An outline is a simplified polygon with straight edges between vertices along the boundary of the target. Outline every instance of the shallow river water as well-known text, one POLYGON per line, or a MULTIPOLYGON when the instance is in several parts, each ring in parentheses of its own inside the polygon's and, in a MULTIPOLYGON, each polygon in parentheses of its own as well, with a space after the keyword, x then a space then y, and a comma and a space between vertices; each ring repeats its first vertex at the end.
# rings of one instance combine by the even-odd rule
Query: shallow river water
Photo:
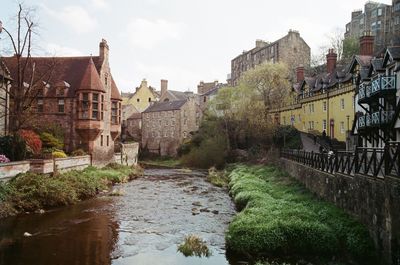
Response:
POLYGON ((143 177, 126 184, 114 187, 125 195, 117 197, 102 196, 73 206, 54 210, 41 214, 27 215, 0 221, 0 265, 103 265, 107 264, 120 265, 179 265, 188 264, 192 265, 203 264, 211 265, 238 264, 233 261, 228 261, 225 254, 224 232, 235 214, 234 205, 225 191, 206 182, 201 172, 186 172, 178 170, 148 169, 143 177), (212 256, 208 258, 186 257, 177 252, 177 247, 189 233, 197 235, 206 241, 212 252, 212 256), (24 237, 25 231, 33 235, 30 237, 24 237))

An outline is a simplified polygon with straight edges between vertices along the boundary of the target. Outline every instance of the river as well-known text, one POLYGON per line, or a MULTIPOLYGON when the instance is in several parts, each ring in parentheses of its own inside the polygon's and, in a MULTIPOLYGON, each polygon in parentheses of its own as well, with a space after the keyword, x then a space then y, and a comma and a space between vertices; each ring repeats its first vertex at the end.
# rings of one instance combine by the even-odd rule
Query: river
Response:
POLYGON ((31 214, 0 220, 0 265, 7 265, 127 265, 181 265, 186 264, 195 265, 200 264, 211 265, 238 264, 233 261, 228 261, 225 254, 224 232, 235 214, 235 208, 228 194, 222 189, 213 186, 205 180, 205 176, 203 172, 165 169, 146 169, 144 176, 126 184, 122 184, 114 187, 123 196, 113 197, 106 195, 71 206, 53 210, 40 214, 31 214), (186 257, 176 251, 178 246, 188 234, 198 235, 206 241, 212 252, 212 256, 208 258, 186 257), (24 236, 25 231, 33 236, 28 237, 24 236))

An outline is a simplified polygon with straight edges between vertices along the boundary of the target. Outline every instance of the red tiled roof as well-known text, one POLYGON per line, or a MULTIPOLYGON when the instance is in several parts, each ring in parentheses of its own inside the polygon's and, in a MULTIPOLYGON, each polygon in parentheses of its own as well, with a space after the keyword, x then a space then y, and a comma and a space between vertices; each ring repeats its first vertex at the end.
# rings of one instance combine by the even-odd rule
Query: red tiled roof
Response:
POLYGON ((111 99, 122 101, 122 99, 116 84, 112 76, 111 77, 111 99))
POLYGON ((93 58, 90 58, 85 70, 79 86, 78 85, 76 91, 84 90, 97 91, 105 93, 107 91, 105 91, 102 83, 101 82, 100 77, 97 71, 94 63, 92 59, 93 58))
MULTIPOLYGON (((101 62, 99 56, 83 56, 81 57, 32 57, 30 61, 31 66, 27 69, 32 69, 31 65, 35 64, 36 73, 35 74, 35 78, 40 78, 40 76, 45 75, 45 77, 41 79, 49 84, 50 88, 47 94, 49 96, 53 95, 55 84, 63 81, 67 82, 70 86, 67 93, 67 97, 74 97, 76 90, 86 89, 104 92, 104 88, 100 79, 99 72, 101 69, 101 62)), ((15 81, 17 70, 17 60, 16 55, 12 57, 4 57, 2 58, 10 73, 10 75, 15 81)), ((114 96, 117 100, 120 92, 114 93, 114 96)), ((113 90, 118 90, 114 82, 113 84, 113 90)), ((26 79, 30 79, 30 74, 26 74, 26 79)))

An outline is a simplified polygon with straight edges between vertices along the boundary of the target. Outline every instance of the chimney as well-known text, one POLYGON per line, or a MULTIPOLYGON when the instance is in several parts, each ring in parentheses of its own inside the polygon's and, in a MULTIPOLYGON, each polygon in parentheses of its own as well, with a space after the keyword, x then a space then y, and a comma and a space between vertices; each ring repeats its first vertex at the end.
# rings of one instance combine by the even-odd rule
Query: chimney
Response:
POLYGON ((360 55, 371 56, 373 55, 374 45, 374 36, 372 36, 371 32, 367 31, 365 32, 364 32, 363 36, 360 37, 360 55))
POLYGON ((147 87, 148 86, 147 81, 146 79, 143 79, 141 83, 140 87, 147 87))
POLYGON ((303 65, 300 65, 300 66, 296 68, 297 83, 299 83, 303 81, 304 79, 304 77, 305 69, 303 65))
POLYGON ((261 48, 265 46, 266 45, 264 41, 259 39, 257 39, 256 42, 256 48, 261 48))
POLYGON ((101 61, 108 61, 109 51, 109 47, 106 40, 104 39, 103 38, 99 45, 99 56, 101 61))
POLYGON ((335 49, 329 49, 327 56, 326 54, 327 64, 327 72, 329 73, 333 73, 334 69, 335 71, 337 60, 337 55, 334 50, 335 49))
POLYGON ((168 80, 166 80, 162 79, 161 82, 161 95, 163 95, 168 89, 168 80))

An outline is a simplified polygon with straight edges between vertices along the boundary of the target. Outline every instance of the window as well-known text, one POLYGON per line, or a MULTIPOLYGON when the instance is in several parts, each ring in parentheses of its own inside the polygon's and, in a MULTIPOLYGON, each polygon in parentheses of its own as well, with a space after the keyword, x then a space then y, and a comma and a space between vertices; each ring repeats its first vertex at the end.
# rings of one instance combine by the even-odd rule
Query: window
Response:
POLYGON ((341 108, 341 110, 344 110, 345 106, 345 102, 343 98, 342 98, 340 102, 341 108))
POLYGON ((38 99, 37 102, 37 108, 38 112, 43 112, 43 99, 38 99))
POLYGON ((204 96, 203 101, 204 102, 208 101, 207 100, 206 96, 204 96))
POLYGON ((394 9, 395 12, 400 11, 400 2, 399 2, 395 4, 394 9))
POLYGON ((376 10, 372 10, 371 12, 371 16, 372 18, 377 16, 378 11, 377 13, 377 11, 379 10, 374 9, 376 10))
POLYGON ((99 109, 98 111, 99 105, 99 94, 93 94, 92 97, 92 119, 94 120, 98 120, 99 118, 99 109))
POLYGON ((187 137, 187 133, 185 132, 183 132, 183 138, 186 138, 187 137))
POLYGON ((325 100, 323 103, 323 111, 326 112, 327 110, 327 103, 325 100))
POLYGON ((396 16, 394 20, 394 24, 397 25, 399 25, 400 23, 400 16, 396 16))
POLYGON ((106 87, 108 83, 108 78, 109 77, 105 76, 105 83, 106 87))
POLYGON ((344 121, 340 122, 340 130, 342 134, 345 133, 344 122, 342 122, 344 121))
POLYGON ((117 102, 112 102, 111 116, 111 120, 112 124, 118 124, 118 106, 117 102))
POLYGON ((60 113, 64 113, 64 99, 59 99, 58 102, 58 112, 60 113))
POLYGON ((149 102, 151 102, 151 98, 149 96, 148 101, 149 102))
POLYGON ((327 129, 327 121, 325 118, 323 121, 322 131, 326 131, 327 129))
POLYGON ((104 120, 104 95, 101 95, 101 120, 104 120))
POLYGON ((314 121, 311 121, 312 129, 314 129, 314 121))
POLYGON ((380 9, 382 8, 378 9, 378 16, 381 16, 382 14, 382 9, 380 9))
POLYGON ((138 97, 137 100, 138 104, 140 101, 140 99, 138 97))
POLYGON ((107 138, 106 142, 107 140, 107 146, 109 146, 109 136, 108 134, 106 140, 107 138))
POLYGON ((103 146, 103 135, 101 135, 100 140, 100 145, 103 146))
POLYGON ((89 117, 89 110, 90 106, 89 95, 88 93, 82 93, 82 114, 81 118, 84 119, 88 119, 89 117))
POLYGON ((57 88, 56 91, 56 96, 59 97, 63 97, 65 95, 64 88, 57 88))

